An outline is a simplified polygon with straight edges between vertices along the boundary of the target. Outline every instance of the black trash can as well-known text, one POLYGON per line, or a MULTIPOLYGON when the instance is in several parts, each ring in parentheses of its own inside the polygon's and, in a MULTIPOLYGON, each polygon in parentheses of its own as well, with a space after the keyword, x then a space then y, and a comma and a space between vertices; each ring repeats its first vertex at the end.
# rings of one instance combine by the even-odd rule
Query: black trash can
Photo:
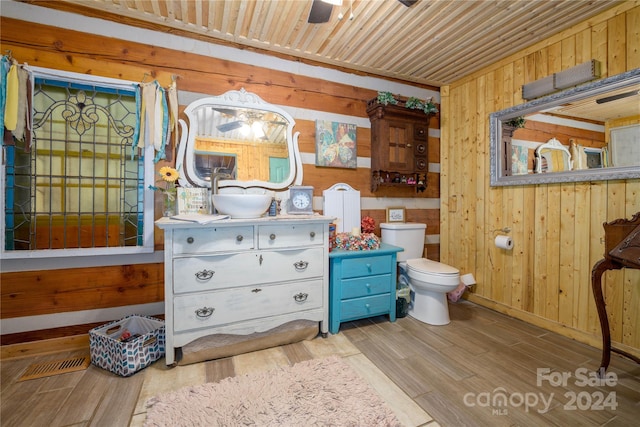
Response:
POLYGON ((406 317, 408 314, 410 299, 410 288, 405 284, 398 283, 397 287, 396 298, 396 317, 401 318, 406 317))

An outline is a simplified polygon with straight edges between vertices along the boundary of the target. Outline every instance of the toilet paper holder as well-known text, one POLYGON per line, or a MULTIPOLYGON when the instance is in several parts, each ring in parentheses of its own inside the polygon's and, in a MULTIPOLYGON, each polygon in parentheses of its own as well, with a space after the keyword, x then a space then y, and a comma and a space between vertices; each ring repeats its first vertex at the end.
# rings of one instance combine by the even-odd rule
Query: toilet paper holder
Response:
POLYGON ((499 232, 505 233, 509 233, 511 232, 511 228, 507 227, 502 227, 504 228, 496 229, 492 230, 492 233, 499 232))

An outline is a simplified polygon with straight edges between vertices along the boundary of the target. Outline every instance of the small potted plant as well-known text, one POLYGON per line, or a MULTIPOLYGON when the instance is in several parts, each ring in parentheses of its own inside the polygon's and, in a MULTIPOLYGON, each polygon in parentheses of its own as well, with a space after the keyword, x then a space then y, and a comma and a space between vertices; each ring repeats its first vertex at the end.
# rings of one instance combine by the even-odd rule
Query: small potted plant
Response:
POLYGON ((520 128, 524 128, 526 121, 523 116, 520 116, 513 118, 503 123, 507 126, 515 129, 520 128))

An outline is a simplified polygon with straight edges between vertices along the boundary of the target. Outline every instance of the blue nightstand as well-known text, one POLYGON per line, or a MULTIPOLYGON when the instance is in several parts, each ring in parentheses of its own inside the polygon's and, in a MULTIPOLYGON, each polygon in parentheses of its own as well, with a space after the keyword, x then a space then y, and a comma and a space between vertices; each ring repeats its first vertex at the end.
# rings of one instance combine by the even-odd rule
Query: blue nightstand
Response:
POLYGON ((329 253, 330 271, 330 283, 329 330, 333 335, 339 331, 340 323, 353 320, 388 314, 391 322, 396 321, 396 287, 397 253, 405 249, 399 247, 382 243, 379 249, 358 251, 333 250, 329 253))

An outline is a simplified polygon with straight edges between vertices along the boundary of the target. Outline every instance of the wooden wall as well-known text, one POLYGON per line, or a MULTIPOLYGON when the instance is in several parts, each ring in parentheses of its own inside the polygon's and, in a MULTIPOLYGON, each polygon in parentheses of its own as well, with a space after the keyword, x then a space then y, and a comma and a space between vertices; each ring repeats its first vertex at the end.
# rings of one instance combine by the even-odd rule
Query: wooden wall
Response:
MULTIPOLYGON (((602 14, 442 89, 441 224, 441 260, 475 275, 477 284, 468 299, 595 346, 601 347, 600 329, 591 291, 591 268, 604 254, 602 223, 621 218, 629 218, 640 210, 640 180, 612 181, 503 187, 490 187, 489 170, 489 113, 525 102, 520 95, 522 85, 593 59, 602 63, 602 78, 640 67, 640 7, 637 2, 628 2, 602 14), (495 230, 510 226, 515 245, 512 252, 494 247, 495 230)), ((613 341, 620 347, 636 355, 640 354, 640 270, 606 272, 604 285, 613 341)))
MULTIPOLYGON (((377 90, 217 58, 193 53, 154 46, 2 17, 0 23, 2 53, 10 50, 17 61, 31 65, 141 82, 146 74, 158 80, 161 85, 169 86, 173 74, 178 76, 178 90, 199 94, 218 95, 230 90, 246 89, 259 95, 267 102, 317 111, 319 116, 334 114, 367 119, 366 102, 377 95, 377 90)), ((1 318, 6 319, 103 309, 163 301, 163 263, 50 270, 1 272, 2 291, 0 305, 1 318)), ((304 185, 314 185, 314 197, 322 197, 322 190, 338 182, 344 182, 361 191, 362 200, 367 200, 361 214, 373 217, 377 224, 384 221, 386 212, 385 197, 393 197, 395 205, 407 205, 407 220, 427 223, 428 234, 437 237, 440 229, 439 196, 439 173, 429 173, 427 190, 418 194, 412 189, 393 189, 393 193, 381 191, 374 194, 370 190, 370 170, 367 166, 354 169, 320 168, 308 163, 304 165, 304 185), (417 199, 424 199, 431 208, 423 209, 417 199)), ((299 142, 302 153, 315 155, 315 121, 295 118, 295 130, 300 132, 299 142)), ((2 336, 2 344, 77 332, 80 328, 68 328, 49 333, 37 332, 2 336)), ((367 160, 371 152, 369 127, 357 127, 357 157, 367 160)), ((440 137, 429 136, 429 162, 438 164, 440 152, 440 137)), ((432 259, 439 259, 439 241, 425 245, 425 252, 432 259)), ((162 250, 162 230, 156 229, 155 238, 156 249, 162 250)), ((156 216, 160 215, 161 199, 156 197, 156 216)), ((439 118, 431 119, 431 128, 439 126, 439 118)), ((48 325, 38 325, 38 329, 46 329, 48 325)))

